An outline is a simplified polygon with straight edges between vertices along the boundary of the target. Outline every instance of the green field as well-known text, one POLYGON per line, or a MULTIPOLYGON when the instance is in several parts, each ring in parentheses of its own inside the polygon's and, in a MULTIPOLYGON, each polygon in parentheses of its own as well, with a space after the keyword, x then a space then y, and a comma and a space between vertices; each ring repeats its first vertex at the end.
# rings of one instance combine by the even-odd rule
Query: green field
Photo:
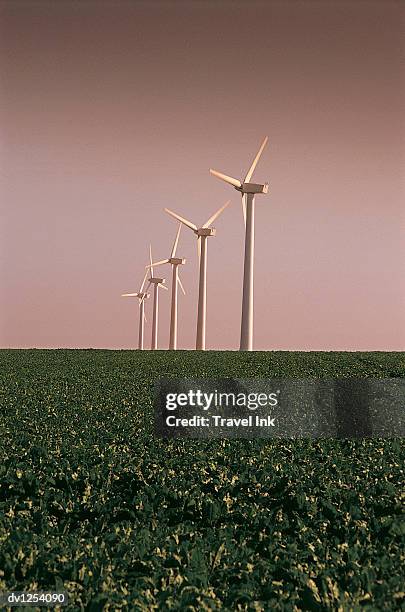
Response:
POLYGON ((4 350, 0 352, 0 590, 66 589, 70 596, 69 610, 401 610, 405 604, 404 568, 404 440, 210 440, 160 440, 153 437, 153 381, 162 376, 199 377, 405 377, 405 353, 272 353, 194 352, 80 351, 4 350))

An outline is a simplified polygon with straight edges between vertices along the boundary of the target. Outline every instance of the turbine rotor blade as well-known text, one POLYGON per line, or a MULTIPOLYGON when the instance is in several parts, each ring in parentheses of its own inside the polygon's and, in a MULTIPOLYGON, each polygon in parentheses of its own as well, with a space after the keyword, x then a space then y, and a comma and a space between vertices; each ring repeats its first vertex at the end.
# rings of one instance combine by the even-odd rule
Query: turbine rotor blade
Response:
POLYGON ((144 285, 146 281, 146 279, 148 275, 148 270, 145 274, 145 275, 142 282, 141 286, 139 290, 139 293, 142 293, 144 285))
POLYGON ((144 301, 146 296, 148 293, 150 287, 152 283, 150 282, 149 282, 145 292, 144 293, 143 297, 141 299, 139 304, 140 304, 144 301))
POLYGON ((165 208, 164 210, 169 214, 188 227, 193 230, 197 230, 198 229, 196 225, 174 212, 169 209, 165 208))
POLYGON ((242 194, 242 210, 244 222, 245 229, 246 227, 246 205, 245 194, 242 194))
POLYGON ((245 177, 244 182, 245 183, 249 183, 252 176, 258 162, 265 146, 267 143, 268 139, 267 135, 261 145, 259 150, 250 167, 245 177))
POLYGON ((172 249, 171 254, 171 258, 174 258, 176 253, 177 248, 179 239, 179 237, 182 225, 180 222, 179 225, 175 240, 172 249))
POLYGON ((218 210, 206 221, 202 227, 203 228, 208 228, 223 211, 230 203, 230 200, 229 200, 218 210))
POLYGON ((185 291, 182 283, 179 276, 178 275, 177 281, 178 279, 178 283, 184 295, 186 295, 186 292, 185 291))
POLYGON ((210 173, 220 179, 234 186, 235 187, 241 187, 241 183, 239 180, 212 169, 210 169, 210 173))
POLYGON ((169 263, 169 259, 165 259, 157 262, 155 262, 151 265, 147 265, 146 268, 149 269, 149 268, 151 269, 156 266, 162 265, 168 263, 169 263))
POLYGON ((168 291, 168 288, 164 285, 160 283, 158 283, 158 287, 160 287, 167 291, 168 291))
MULTIPOLYGON (((143 317, 145 322, 147 322, 147 318, 146 317, 145 312, 144 310, 143 317)), ((139 309, 140 307, 143 300, 141 299, 139 302, 138 307, 139 305, 139 309)))
POLYGON ((138 293, 123 293, 125 294, 121 294, 121 297, 138 297, 138 293))
POLYGON ((149 265, 151 271, 151 275, 153 278, 153 265, 152 252, 152 248, 150 243, 150 248, 149 252, 150 258, 150 267, 149 265))

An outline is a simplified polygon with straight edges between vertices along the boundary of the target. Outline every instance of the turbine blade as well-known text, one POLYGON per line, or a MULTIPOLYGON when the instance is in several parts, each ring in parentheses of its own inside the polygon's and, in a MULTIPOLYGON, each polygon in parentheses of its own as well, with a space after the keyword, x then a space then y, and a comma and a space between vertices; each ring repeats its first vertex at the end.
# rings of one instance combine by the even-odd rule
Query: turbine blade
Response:
POLYGON ((230 200, 229 200, 218 210, 206 221, 202 227, 203 228, 208 228, 223 211, 230 203, 230 200))
POLYGON ((210 173, 220 179, 236 187, 241 187, 241 183, 239 180, 212 169, 210 169, 210 173))
POLYGON ((197 241, 197 249, 198 259, 198 263, 200 266, 201 254, 201 238, 202 237, 198 236, 197 241))
POLYGON ((139 290, 139 293, 142 293, 143 292, 143 288, 146 281, 148 275, 148 271, 146 271, 145 275, 142 282, 141 286, 139 290))
POLYGON ((175 240, 172 249, 171 254, 171 258, 174 258, 176 253, 177 248, 179 239, 179 237, 182 225, 180 222, 179 225, 175 240))
POLYGON ((186 292, 185 291, 182 283, 179 276, 178 275, 177 281, 178 279, 178 283, 184 295, 186 295, 186 292))
POLYGON ((150 258, 150 267, 149 265, 151 272, 151 277, 153 277, 153 265, 152 252, 152 248, 150 243, 150 248, 149 252, 150 258))
POLYGON ((242 194, 242 210, 244 222, 245 229, 246 227, 246 205, 245 194, 242 194))
POLYGON ((252 176, 258 162, 265 146, 267 143, 268 139, 267 135, 261 145, 259 150, 250 167, 245 177, 244 182, 244 183, 248 183, 250 180, 252 176))
POLYGON ((160 283, 157 285, 167 291, 168 291, 168 288, 164 285, 160 283))
POLYGON ((153 267, 168 263, 169 263, 169 259, 166 259, 155 262, 151 265, 147 265, 146 267, 147 269, 151 268, 152 269, 153 267))
POLYGON ((151 282, 149 282, 145 292, 144 293, 144 294, 140 301, 140 304, 144 301, 147 294, 151 285, 151 282))
POLYGON ((191 222, 174 212, 169 209, 165 208, 164 210, 169 214, 191 229, 193 230, 197 230, 197 226, 191 222))
MULTIPOLYGON (((147 318, 146 317, 145 312, 144 310, 143 317, 144 321, 147 322, 147 318)), ((142 302, 142 298, 139 302, 138 307, 139 305, 139 309, 140 307, 142 302)))
POLYGON ((125 293, 120 295, 122 296, 120 297, 137 297, 138 295, 138 293, 125 293))

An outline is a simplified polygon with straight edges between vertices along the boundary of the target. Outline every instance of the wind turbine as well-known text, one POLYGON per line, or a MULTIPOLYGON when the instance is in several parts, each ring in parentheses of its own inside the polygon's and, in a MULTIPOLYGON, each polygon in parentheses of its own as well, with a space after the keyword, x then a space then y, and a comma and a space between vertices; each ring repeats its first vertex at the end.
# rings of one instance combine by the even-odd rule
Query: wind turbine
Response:
POLYGON ((196 350, 205 350, 206 336, 206 280, 207 258, 207 237, 216 235, 216 229, 210 226, 219 216, 231 201, 228 201, 218 210, 199 228, 196 225, 167 208, 164 209, 166 212, 192 230, 197 236, 197 242, 199 261, 199 286, 198 307, 197 322, 196 345, 196 350))
POLYGON ((254 232, 255 194, 268 194, 268 183, 262 184, 250 183, 251 178, 269 137, 265 137, 243 181, 234 178, 212 169, 209 170, 211 174, 231 185, 242 194, 242 204, 245 223, 245 242, 244 265, 243 290, 240 346, 240 350, 253 350, 253 290, 254 268, 254 232))
MULTIPOLYGON (((185 296, 185 291, 183 286, 179 277, 178 268, 179 265, 184 265, 186 261, 184 258, 175 257, 179 239, 181 228, 181 224, 180 222, 172 249, 170 258, 159 261, 153 264, 154 267, 160 265, 168 263, 172 265, 172 284, 171 307, 169 350, 177 350, 177 310, 178 284, 185 296)), ((150 264, 147 268, 151 268, 150 264)))
POLYGON ((150 244, 149 256, 150 254, 150 265, 146 267, 150 268, 150 278, 148 279, 148 283, 147 292, 152 284, 154 288, 153 314, 152 327, 151 350, 157 350, 158 330, 158 315, 159 295, 158 291, 160 286, 161 287, 166 290, 169 290, 164 285, 166 279, 162 278, 154 277, 152 254, 152 248, 150 244))
POLYGON ((125 293, 120 296, 125 297, 135 297, 139 298, 139 305, 140 311, 139 316, 138 349, 143 351, 144 347, 144 321, 146 321, 146 317, 144 311, 144 300, 149 298, 150 294, 146 292, 142 292, 144 287, 148 273, 146 272, 141 285, 139 291, 134 293, 125 293))

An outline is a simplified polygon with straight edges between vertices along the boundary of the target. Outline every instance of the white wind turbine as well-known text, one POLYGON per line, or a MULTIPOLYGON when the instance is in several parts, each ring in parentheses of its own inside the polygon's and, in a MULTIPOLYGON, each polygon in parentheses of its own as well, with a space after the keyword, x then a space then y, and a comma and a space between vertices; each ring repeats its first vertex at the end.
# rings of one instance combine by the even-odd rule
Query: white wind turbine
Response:
POLYGON ((169 350, 177 350, 177 320, 178 284, 185 296, 185 291, 183 286, 179 277, 178 266, 185 264, 186 260, 175 256, 178 244, 181 228, 181 223, 179 223, 178 230, 173 245, 170 256, 168 259, 161 260, 146 267, 149 268, 168 263, 172 265, 172 283, 171 306, 170 333, 169 346, 169 350))
POLYGON ((191 229, 197 235, 197 241, 199 260, 199 288, 198 305, 197 322, 196 345, 196 350, 205 350, 206 332, 206 280, 207 258, 207 244, 206 239, 210 236, 215 236, 217 230, 210 226, 230 203, 230 201, 228 201, 218 210, 199 228, 194 224, 176 213, 166 208, 164 210, 169 214, 191 229))
POLYGON ((150 268, 150 278, 148 279, 148 283, 147 292, 153 283, 154 289, 153 314, 152 327, 151 350, 156 350, 158 341, 158 323, 159 287, 161 287, 167 291, 167 287, 164 286, 165 280, 164 278, 154 277, 152 253, 152 248, 150 244, 150 265, 146 267, 150 268))
POLYGON ((142 292, 144 287, 148 273, 146 272, 141 285, 139 291, 134 293, 125 293, 120 296, 125 297, 135 297, 139 298, 139 306, 140 310, 139 317, 138 347, 139 351, 144 349, 144 321, 146 321, 146 317, 144 311, 144 300, 148 298, 150 294, 146 292, 142 292))
POLYGON ((242 193, 242 202, 245 225, 245 242, 244 265, 243 291, 240 346, 240 350, 253 350, 253 289, 254 267, 254 230, 255 194, 268 193, 268 183, 262 184, 250 183, 251 178, 265 146, 268 140, 267 136, 262 143, 260 148, 249 169, 243 181, 234 178, 212 169, 209 170, 211 174, 230 184, 238 191, 242 193))

